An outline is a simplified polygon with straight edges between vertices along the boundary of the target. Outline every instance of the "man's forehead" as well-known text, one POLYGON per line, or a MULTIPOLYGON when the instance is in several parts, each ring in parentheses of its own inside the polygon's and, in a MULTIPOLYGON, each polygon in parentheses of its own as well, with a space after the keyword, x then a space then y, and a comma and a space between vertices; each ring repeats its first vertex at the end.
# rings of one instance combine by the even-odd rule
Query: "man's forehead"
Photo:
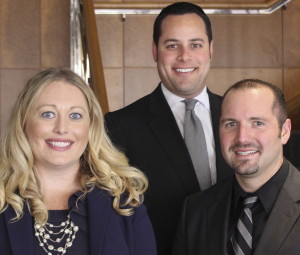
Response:
POLYGON ((229 109, 243 110, 247 111, 248 109, 253 111, 254 110, 260 112, 273 111, 274 97, 273 93, 267 88, 238 88, 240 89, 235 89, 228 92, 223 100, 222 107, 222 114, 229 109))
POLYGON ((244 95, 248 96, 248 100, 252 99, 256 99, 262 97, 266 99, 269 98, 274 98, 274 96, 271 90, 272 89, 270 89, 266 87, 243 87, 241 88, 233 89, 229 91, 226 95, 223 100, 226 101, 226 97, 230 97, 231 100, 237 98, 238 98, 242 95, 244 95))

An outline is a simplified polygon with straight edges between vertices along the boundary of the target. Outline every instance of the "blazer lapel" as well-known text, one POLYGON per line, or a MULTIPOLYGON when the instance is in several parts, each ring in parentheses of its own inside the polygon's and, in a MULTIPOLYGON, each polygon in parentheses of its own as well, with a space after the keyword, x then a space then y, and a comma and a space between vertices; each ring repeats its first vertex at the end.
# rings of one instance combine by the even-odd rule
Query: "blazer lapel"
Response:
POLYGON ((186 189, 190 192, 194 192, 200 189, 194 169, 187 149, 185 145, 184 140, 180 132, 175 119, 171 110, 161 90, 160 85, 150 96, 149 110, 153 117, 150 121, 149 124, 154 134, 159 142, 176 170, 177 173, 180 177, 186 189))
POLYGON ((218 192, 215 202, 208 208, 208 233, 210 233, 208 236, 208 246, 209 254, 226 254, 227 241, 228 223, 230 211, 232 192, 232 178, 226 184, 223 189, 218 192), (220 244, 222 245, 215 245, 220 244))
POLYGON ((108 226, 107 226, 109 214, 109 209, 111 206, 111 200, 109 195, 105 191, 95 188, 87 194, 88 217, 89 228, 90 250, 90 255, 97 255, 101 254, 101 246, 103 245, 105 233, 108 226))
POLYGON ((290 166, 289 173, 285 182, 279 194, 265 227, 255 252, 255 255, 273 254, 277 254, 278 249, 279 250, 287 236, 289 234, 300 214, 300 206, 299 202, 300 198, 300 189, 299 185, 300 181, 300 175, 299 171, 294 168, 290 166))
POLYGON ((10 242, 10 244, 14 255, 21 255, 28 254, 32 255, 35 254, 34 245, 33 221, 32 217, 29 213, 26 208, 23 216, 20 220, 11 222, 11 218, 15 217, 15 212, 10 205, 4 213, 10 242))

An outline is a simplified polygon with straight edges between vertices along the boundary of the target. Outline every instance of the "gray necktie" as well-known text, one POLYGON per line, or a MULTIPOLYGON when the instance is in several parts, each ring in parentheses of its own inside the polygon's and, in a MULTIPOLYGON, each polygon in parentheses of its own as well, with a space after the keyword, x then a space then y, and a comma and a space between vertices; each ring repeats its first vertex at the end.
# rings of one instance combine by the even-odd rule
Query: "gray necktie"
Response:
POLYGON ((194 108, 197 101, 196 99, 189 99, 191 98, 183 100, 186 105, 186 109, 184 123, 184 139, 191 157, 201 189, 204 190, 208 188, 212 185, 211 174, 209 166, 209 162, 206 143, 204 131, 201 122, 195 113, 194 108))

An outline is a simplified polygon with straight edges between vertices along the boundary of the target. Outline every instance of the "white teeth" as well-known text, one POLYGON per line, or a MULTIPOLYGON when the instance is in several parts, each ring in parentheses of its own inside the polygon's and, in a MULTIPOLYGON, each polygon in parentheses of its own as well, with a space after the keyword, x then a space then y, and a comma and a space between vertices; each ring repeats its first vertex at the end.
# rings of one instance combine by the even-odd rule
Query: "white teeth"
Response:
POLYGON ((252 154, 257 152, 255 151, 245 151, 247 152, 238 151, 237 154, 245 156, 246 155, 252 154))
POLYGON ((178 72, 183 72, 181 73, 191 72, 196 69, 194 68, 189 68, 187 69, 174 69, 178 72))
POLYGON ((70 142, 57 142, 49 141, 48 143, 55 147, 60 147, 61 148, 66 147, 70 145, 70 142))

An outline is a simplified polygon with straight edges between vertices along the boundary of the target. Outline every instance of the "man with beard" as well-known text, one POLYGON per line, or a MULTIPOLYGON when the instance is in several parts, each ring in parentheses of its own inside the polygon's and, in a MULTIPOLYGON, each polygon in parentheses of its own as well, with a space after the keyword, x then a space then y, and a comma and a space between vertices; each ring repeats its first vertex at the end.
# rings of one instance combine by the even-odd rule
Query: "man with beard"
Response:
POLYGON ((248 79, 238 82, 229 88, 225 94, 221 109, 220 128, 221 147, 224 158, 234 171, 234 176, 223 182, 219 183, 207 190, 190 196, 186 199, 173 250, 173 255, 185 255, 208 254, 219 255, 244 254, 265 255, 274 254, 291 255, 300 253, 300 173, 283 155, 283 145, 287 143, 291 130, 291 121, 287 117, 286 106, 283 94, 278 87, 263 81, 252 79, 248 79))

